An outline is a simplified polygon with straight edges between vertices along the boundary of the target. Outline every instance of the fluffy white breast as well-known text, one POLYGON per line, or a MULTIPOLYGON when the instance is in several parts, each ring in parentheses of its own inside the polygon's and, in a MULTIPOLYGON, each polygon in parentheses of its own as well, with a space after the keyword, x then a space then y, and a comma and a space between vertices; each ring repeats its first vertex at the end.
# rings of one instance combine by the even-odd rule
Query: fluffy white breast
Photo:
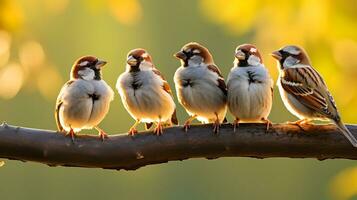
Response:
POLYGON ((149 122, 166 121, 170 119, 173 112, 174 112, 175 106, 174 102, 170 94, 163 89, 164 82, 161 77, 154 73, 151 67, 151 70, 143 70, 135 73, 125 72, 119 76, 116 86, 121 97, 123 102, 124 106, 130 114, 134 119, 139 119, 143 122, 149 122))
POLYGON ((271 89, 273 85, 273 82, 266 68, 262 64, 258 64, 261 66, 249 67, 233 67, 230 72, 228 76, 227 82, 228 94, 228 105, 229 109, 233 115, 243 121, 258 121, 263 118, 267 118, 270 112, 272 104, 272 93, 271 89))
POLYGON ((225 115, 226 109, 226 97, 218 86, 217 78, 219 78, 218 74, 209 70, 205 64, 195 66, 179 67, 175 73, 174 78, 176 89, 177 94, 179 101, 190 115, 197 114, 199 120, 205 122, 212 122, 216 118, 215 113, 218 114, 221 121, 223 120, 225 115))
POLYGON ((249 65, 253 66, 257 66, 261 65, 260 60, 261 62, 260 58, 254 55, 250 55, 247 61, 249 65))
POLYGON ((63 102, 59 113, 61 124, 67 132, 71 127, 77 132, 84 128, 91 128, 99 124, 103 119, 107 113, 109 109, 110 101, 112 101, 114 96, 113 90, 108 86, 104 80, 91 80, 89 81, 80 79, 76 79, 70 84, 66 86, 62 89, 60 93, 59 98, 63 102), (92 99, 91 95, 96 95, 99 99, 95 100, 92 99))

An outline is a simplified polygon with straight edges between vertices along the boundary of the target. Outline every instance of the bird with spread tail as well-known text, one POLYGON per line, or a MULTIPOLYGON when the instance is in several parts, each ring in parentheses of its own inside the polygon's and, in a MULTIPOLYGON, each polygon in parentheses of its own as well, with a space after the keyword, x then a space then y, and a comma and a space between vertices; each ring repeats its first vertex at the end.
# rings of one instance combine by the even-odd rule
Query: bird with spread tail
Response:
POLYGON ((351 143, 355 147, 357 147, 357 139, 347 128, 342 121, 333 98, 328 89, 322 77, 312 66, 309 58, 305 50, 297 46, 292 45, 288 45, 272 53, 272 55, 278 62, 278 67, 280 70, 280 75, 277 83, 282 100, 289 111, 300 119, 295 123, 299 125, 306 123, 308 123, 313 120, 326 120, 328 119, 333 121, 344 135, 351 143))
POLYGON ((166 124, 172 125, 173 124, 179 124, 176 115, 176 108, 170 87, 168 83, 158 69, 153 65, 152 58, 148 52, 144 49, 139 49, 130 50, 127 56, 126 71, 120 75, 117 81, 116 87, 120 95, 125 108, 136 121, 129 131, 129 135, 133 135, 137 133, 136 126, 141 122, 145 123, 147 129, 151 127, 153 123, 157 125, 153 132, 158 135, 163 134, 163 126, 166 124))
POLYGON ((261 121, 267 123, 267 131, 271 122, 267 119, 272 107, 273 95, 273 81, 263 63, 262 58, 258 50, 254 45, 248 44, 244 44, 236 47, 235 54, 234 65, 229 73, 227 81, 228 97, 228 108, 235 118, 234 123, 234 132, 240 121, 241 122, 252 122, 261 121))
POLYGON ((98 130, 100 137, 102 140, 108 136, 103 130, 98 127, 98 125, 105 117, 109 110, 110 103, 113 99, 114 95, 113 91, 102 78, 102 68, 106 63, 106 61, 100 60, 93 56, 84 56, 75 61, 70 74, 70 79, 61 89, 56 102, 55 115, 57 126, 59 131, 66 131, 74 141, 75 134, 83 129, 90 129, 94 128, 98 130))
POLYGON ((181 50, 174 55, 177 58, 181 61, 181 65, 175 73, 174 78, 178 99, 180 103, 186 110, 190 117, 186 121, 184 125, 185 132, 190 127, 190 123, 196 118, 203 123, 213 123, 213 129, 214 133, 218 133, 219 131, 220 124, 224 122, 227 109, 227 88, 223 77, 218 67, 214 63, 212 55, 207 48, 195 42, 191 42, 183 46, 181 50))

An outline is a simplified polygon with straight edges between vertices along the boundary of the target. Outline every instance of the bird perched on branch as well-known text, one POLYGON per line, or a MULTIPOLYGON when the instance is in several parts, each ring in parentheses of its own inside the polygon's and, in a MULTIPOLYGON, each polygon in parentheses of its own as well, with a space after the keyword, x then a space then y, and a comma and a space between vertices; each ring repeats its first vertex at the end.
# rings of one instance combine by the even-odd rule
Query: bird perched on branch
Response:
POLYGON ((179 101, 186 110, 190 117, 185 123, 184 126, 186 132, 189 127, 192 120, 196 118, 203 123, 213 123, 213 131, 218 134, 220 125, 225 119, 227 107, 226 105, 227 101, 227 88, 223 77, 218 67, 214 63, 212 56, 208 49, 198 43, 192 42, 183 46, 181 50, 174 55, 176 57, 181 61, 181 65, 177 70, 174 76, 174 78, 177 94, 179 101))
POLYGON ((306 52, 301 47, 290 45, 282 48, 272 53, 273 57, 278 60, 278 66, 280 70, 280 75, 277 83, 279 88, 280 94, 285 105, 289 111, 300 119, 296 123, 299 125, 310 122, 312 120, 324 120, 329 119, 333 121, 354 147, 357 147, 357 141, 353 134, 349 131, 342 121, 337 109, 335 102, 326 85, 321 75, 314 69, 310 63, 310 60, 306 52))
POLYGON ((235 51, 235 56, 234 65, 229 74, 227 79, 228 97, 228 108, 235 118, 234 123, 234 132, 240 121, 252 122, 259 121, 264 121, 267 125, 267 130, 271 123, 268 119, 268 116, 271 110, 273 97, 273 81, 264 65, 260 54, 258 50, 254 45, 248 44, 244 44, 237 47, 235 51))
POLYGON ((106 61, 100 60, 93 56, 85 56, 78 59, 74 64, 71 71, 70 79, 62 88, 57 99, 55 114, 58 129, 61 131, 66 131, 71 137, 73 141, 75 134, 83 129, 90 129, 94 128, 98 130, 100 138, 104 139, 107 135, 103 130, 98 127, 98 125, 106 115, 109 109, 110 103, 113 99, 114 93, 113 91, 102 78, 101 70, 106 63, 106 61))
POLYGON ((154 131, 157 135, 163 134, 163 126, 165 123, 172 124, 178 124, 176 113, 175 105, 170 87, 168 83, 158 69, 154 65, 151 57, 147 51, 143 49, 134 49, 129 52, 127 56, 127 63, 125 72, 120 75, 117 81, 116 87, 120 95, 125 108, 136 121, 129 131, 129 135, 133 135, 137 133, 136 126, 141 122, 146 122, 146 128, 150 128, 153 122, 157 125, 154 131))

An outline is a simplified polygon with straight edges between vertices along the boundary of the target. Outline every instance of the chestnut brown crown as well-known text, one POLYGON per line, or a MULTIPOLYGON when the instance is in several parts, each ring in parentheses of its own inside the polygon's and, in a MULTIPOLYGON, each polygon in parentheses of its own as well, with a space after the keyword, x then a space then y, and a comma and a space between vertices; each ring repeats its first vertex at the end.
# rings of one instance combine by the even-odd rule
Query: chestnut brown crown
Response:
POLYGON ((102 67, 108 62, 98 59, 97 57, 89 55, 81 57, 75 61, 72 67, 71 74, 71 78, 77 79, 82 77, 81 76, 79 73, 79 71, 84 70, 87 68, 88 68, 94 71, 95 75, 94 79, 100 80, 101 78, 101 71, 102 67))
POLYGON ((213 58, 211 54, 207 48, 196 42, 190 42, 182 47, 181 51, 177 52, 174 56, 186 62, 192 57, 196 55, 197 55, 203 58, 203 62, 207 64, 212 64, 214 63, 213 58))
POLYGON ((138 48, 130 51, 127 56, 127 63, 131 66, 136 66, 140 65, 140 63, 144 61, 152 63, 152 59, 151 55, 144 49, 142 48, 138 48))
POLYGON ((252 54, 260 59, 260 63, 264 63, 263 62, 261 55, 259 51, 256 47, 255 45, 249 44, 242 44, 237 47, 235 51, 235 56, 238 60, 243 61, 247 61, 252 54))
POLYGON ((288 59, 286 58, 290 57, 294 58, 299 61, 299 64, 310 65, 310 60, 305 50, 302 48, 298 46, 294 45, 289 45, 285 46, 276 51, 274 51, 271 55, 282 64, 284 63, 285 59, 288 59))

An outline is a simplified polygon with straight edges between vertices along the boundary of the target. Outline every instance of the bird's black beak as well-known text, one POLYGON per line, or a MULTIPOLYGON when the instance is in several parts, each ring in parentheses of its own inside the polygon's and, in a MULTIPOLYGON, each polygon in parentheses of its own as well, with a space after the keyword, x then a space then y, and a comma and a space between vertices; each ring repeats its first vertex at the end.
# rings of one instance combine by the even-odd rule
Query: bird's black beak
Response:
POLYGON ((96 64, 95 63, 95 67, 98 69, 101 69, 103 66, 107 64, 107 62, 103 60, 98 60, 96 64))
POLYGON ((175 52, 174 57, 175 57, 182 60, 186 60, 187 58, 186 54, 182 51, 180 51, 176 53, 175 52))
POLYGON ((136 66, 138 63, 137 59, 130 55, 127 59, 127 64, 129 64, 131 66, 136 66))
POLYGON ((282 55, 279 51, 275 51, 271 53, 271 56, 277 60, 280 61, 282 59, 282 55))

